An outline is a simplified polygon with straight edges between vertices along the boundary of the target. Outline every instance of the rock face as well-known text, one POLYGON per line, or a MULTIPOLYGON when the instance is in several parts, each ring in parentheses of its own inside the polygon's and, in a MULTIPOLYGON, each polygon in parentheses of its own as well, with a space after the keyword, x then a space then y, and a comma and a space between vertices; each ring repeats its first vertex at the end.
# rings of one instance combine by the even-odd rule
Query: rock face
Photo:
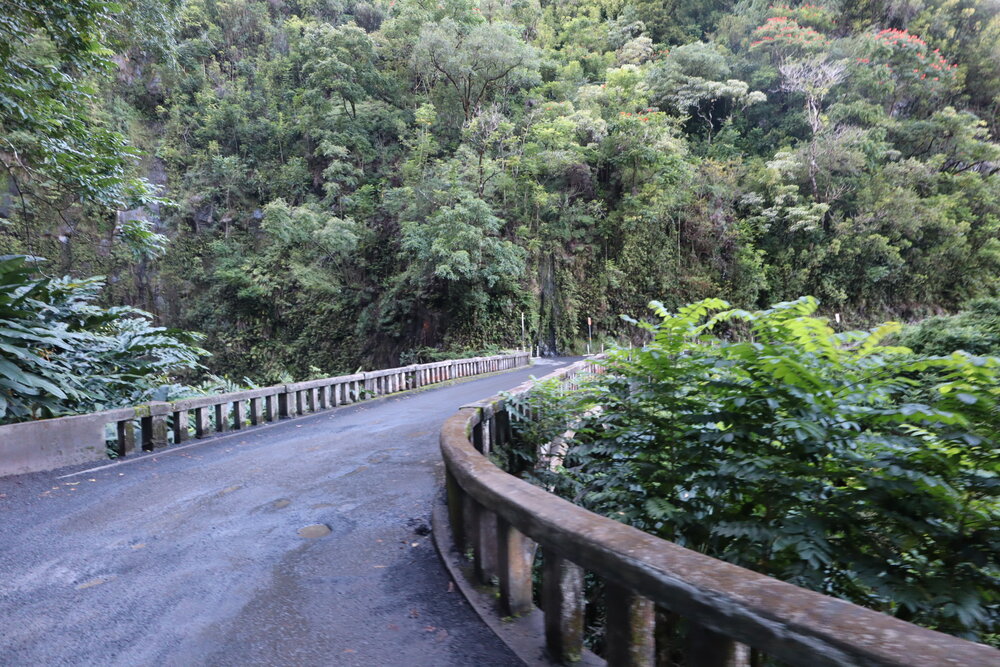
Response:
MULTIPOLYGON (((146 206, 116 212, 116 222, 118 226, 133 220, 140 220, 153 223, 153 230, 159 233, 165 233, 161 217, 161 208, 159 203, 153 202, 146 206)), ((167 178, 166 167, 162 159, 152 157, 144 162, 147 180, 156 186, 157 194, 164 197, 167 192, 167 178)))

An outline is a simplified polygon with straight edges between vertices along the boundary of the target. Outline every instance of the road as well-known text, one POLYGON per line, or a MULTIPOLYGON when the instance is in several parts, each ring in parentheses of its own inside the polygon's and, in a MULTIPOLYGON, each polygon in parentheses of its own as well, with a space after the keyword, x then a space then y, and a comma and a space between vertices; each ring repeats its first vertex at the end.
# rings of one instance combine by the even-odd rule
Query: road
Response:
POLYGON ((516 665, 518 661, 476 617, 447 577, 427 533, 431 506, 440 489, 443 470, 438 450, 439 427, 460 405, 492 395, 571 361, 559 362, 381 399, 215 438, 80 473, 93 465, 0 479, 0 665, 407 665, 516 665), (318 524, 325 535, 305 538, 298 531, 318 524))

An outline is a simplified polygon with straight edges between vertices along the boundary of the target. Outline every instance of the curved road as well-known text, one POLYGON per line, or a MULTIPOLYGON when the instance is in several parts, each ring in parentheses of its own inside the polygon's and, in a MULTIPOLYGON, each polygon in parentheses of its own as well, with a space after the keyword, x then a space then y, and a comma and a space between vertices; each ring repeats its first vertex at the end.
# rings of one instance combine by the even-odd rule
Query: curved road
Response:
POLYGON ((187 448, 170 449, 84 472, 88 466, 0 479, 0 665, 435 665, 517 665, 517 660, 478 619, 451 584, 433 549, 427 530, 431 506, 441 487, 442 466, 437 447, 440 424, 462 404, 484 398, 555 369, 550 360, 543 368, 525 369, 372 401, 202 441, 187 448), (297 531, 314 523, 329 526, 329 535, 302 538, 297 531))

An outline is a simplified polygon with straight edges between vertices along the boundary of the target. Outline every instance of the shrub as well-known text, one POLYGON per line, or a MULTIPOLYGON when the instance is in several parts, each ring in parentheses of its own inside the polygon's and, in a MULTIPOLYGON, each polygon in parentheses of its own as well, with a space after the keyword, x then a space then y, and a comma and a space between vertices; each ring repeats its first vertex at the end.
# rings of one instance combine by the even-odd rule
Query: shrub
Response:
MULTIPOLYGON (((673 314, 654 301, 657 323, 639 323, 653 338, 641 350, 611 352, 607 371, 576 396, 574 433, 560 469, 535 468, 533 479, 586 507, 685 546, 773 576, 941 630, 973 638, 997 632, 1000 460, 996 445, 999 360, 956 353, 945 356, 920 355, 882 341, 901 327, 891 322, 873 330, 837 333, 814 314, 818 303, 809 297, 755 312, 733 309, 717 298, 694 303, 673 314)), ((533 401, 535 411, 546 403, 533 401)))
POLYGON ((142 402, 163 385, 168 384, 172 373, 197 367, 199 358, 207 353, 195 344, 201 339, 197 334, 152 326, 149 313, 126 307, 103 308, 95 304, 105 283, 98 277, 81 279, 37 277, 36 271, 37 258, 22 256, 0 256, 0 423, 93 411, 142 402))

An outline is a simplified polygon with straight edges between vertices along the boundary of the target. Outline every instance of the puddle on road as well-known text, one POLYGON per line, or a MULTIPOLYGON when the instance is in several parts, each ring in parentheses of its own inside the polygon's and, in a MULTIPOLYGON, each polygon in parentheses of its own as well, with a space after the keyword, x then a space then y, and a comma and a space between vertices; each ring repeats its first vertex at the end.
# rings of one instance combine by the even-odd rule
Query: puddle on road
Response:
POLYGON ((312 524, 302 527, 297 531, 299 536, 305 538, 316 538, 323 537, 331 533, 331 528, 324 524, 312 524))

